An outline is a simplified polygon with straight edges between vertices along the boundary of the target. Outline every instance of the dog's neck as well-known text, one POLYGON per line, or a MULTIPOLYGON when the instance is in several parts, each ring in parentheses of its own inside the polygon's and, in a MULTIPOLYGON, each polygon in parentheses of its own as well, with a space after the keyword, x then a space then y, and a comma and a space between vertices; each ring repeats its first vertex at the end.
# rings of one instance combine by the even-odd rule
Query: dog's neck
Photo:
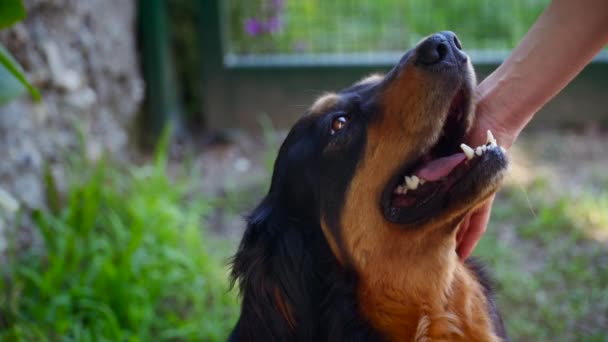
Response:
POLYGON ((379 264, 373 271, 362 276, 358 294, 362 312, 370 321, 372 325, 392 341, 430 341, 439 340, 462 341, 499 341, 493 330, 493 323, 489 315, 487 300, 482 286, 469 268, 459 260, 455 252, 455 237, 438 247, 417 249, 419 254, 414 261, 405 262, 401 266, 390 263, 379 264))

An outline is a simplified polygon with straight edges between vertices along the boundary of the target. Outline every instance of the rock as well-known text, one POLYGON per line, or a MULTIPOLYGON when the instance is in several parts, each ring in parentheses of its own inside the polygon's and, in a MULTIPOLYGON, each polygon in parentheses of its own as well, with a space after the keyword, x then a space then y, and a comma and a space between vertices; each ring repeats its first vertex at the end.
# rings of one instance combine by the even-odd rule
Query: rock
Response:
POLYGON ((1 212, 5 213, 8 217, 8 215, 13 215, 19 210, 20 206, 18 201, 9 193, 5 190, 0 187, 0 212, 1 212))
MULTIPOLYGON (((85 157, 96 159, 105 151, 119 159, 128 158, 129 144, 128 129, 132 123, 143 96, 143 82, 139 72, 135 38, 136 2, 120 0, 24 0, 28 14, 26 20, 0 33, 0 41, 22 65, 31 81, 40 89, 43 103, 35 104, 26 96, 0 107, 0 186, 6 203, 13 207, 13 198, 19 207, 36 208, 45 206, 43 173, 47 164, 59 178, 63 178, 67 159, 70 154, 85 152, 85 157), (87 146, 80 146, 77 127, 83 131, 87 146)), ((65 180, 59 180, 59 184, 65 184, 65 180)), ((3 225, 11 221, 3 219, 3 225)))

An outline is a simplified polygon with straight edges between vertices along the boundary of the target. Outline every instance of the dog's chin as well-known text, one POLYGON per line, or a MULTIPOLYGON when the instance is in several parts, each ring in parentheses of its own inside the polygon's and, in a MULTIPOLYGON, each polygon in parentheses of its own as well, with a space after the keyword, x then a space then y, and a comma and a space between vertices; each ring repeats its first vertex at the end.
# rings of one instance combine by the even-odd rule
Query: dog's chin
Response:
POLYGON ((402 224, 408 227, 416 227, 430 220, 452 217, 456 214, 462 214, 475 207, 498 189, 508 164, 505 152, 489 133, 487 143, 469 150, 461 145, 466 135, 473 112, 471 85, 464 85, 451 100, 449 108, 441 127, 441 132, 425 154, 396 171, 382 193, 381 206, 385 219, 393 223, 402 224))

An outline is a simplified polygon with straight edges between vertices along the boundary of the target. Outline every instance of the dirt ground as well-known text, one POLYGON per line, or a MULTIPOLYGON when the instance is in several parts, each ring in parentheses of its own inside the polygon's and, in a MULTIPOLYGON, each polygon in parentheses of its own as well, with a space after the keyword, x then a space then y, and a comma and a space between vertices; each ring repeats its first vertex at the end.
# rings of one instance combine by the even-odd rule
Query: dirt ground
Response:
MULTIPOLYGON (((547 182, 547 196, 558 196, 562 194, 576 195, 585 192, 593 192, 608 185, 608 133, 597 129, 587 129, 574 131, 537 130, 524 132, 509 151, 511 168, 505 184, 520 187, 524 191, 531 183, 540 178, 547 182)), ((286 133, 281 132, 273 139, 254 138, 243 134, 227 142, 208 145, 201 154, 194 158, 194 167, 201 171, 203 192, 216 199, 221 203, 210 218, 210 227, 215 232, 238 240, 244 227, 242 216, 248 213, 263 196, 269 183, 271 167, 279 145, 286 133)), ((530 210, 534 211, 534 204, 530 203, 530 210)))

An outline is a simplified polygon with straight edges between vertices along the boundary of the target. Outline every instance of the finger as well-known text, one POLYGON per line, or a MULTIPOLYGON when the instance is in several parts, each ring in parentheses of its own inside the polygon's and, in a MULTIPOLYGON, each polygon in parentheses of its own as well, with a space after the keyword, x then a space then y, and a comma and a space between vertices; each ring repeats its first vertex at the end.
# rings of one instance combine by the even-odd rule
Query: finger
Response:
POLYGON ((457 246, 459 246, 465 234, 464 234, 467 230, 470 224, 470 220, 472 215, 476 213, 472 213, 470 214, 469 214, 465 217, 460 225, 460 227, 457 234, 456 239, 457 246))
POLYGON ((465 260, 472 252, 486 230, 488 221, 489 221, 494 196, 492 196, 484 205, 471 216, 468 229, 466 233, 462 238, 462 240, 457 248, 457 253, 461 260, 465 260))

